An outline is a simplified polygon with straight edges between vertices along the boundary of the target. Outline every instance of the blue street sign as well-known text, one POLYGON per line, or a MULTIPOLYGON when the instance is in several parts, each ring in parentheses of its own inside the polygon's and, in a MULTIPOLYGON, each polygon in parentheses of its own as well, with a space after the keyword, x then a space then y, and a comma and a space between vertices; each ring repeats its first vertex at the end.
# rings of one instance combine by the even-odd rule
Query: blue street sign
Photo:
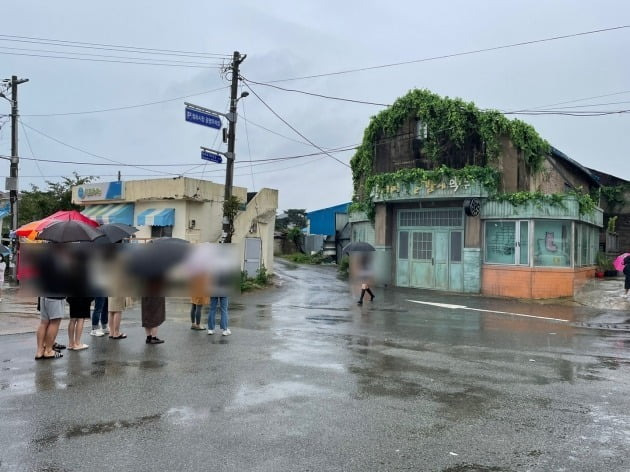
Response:
POLYGON ((201 159, 217 163, 222 163, 222 157, 219 155, 203 150, 201 152, 201 159))
POLYGON ((193 123, 198 124, 216 129, 221 129, 222 123, 220 117, 215 115, 198 110, 186 107, 185 112, 185 120, 193 123))

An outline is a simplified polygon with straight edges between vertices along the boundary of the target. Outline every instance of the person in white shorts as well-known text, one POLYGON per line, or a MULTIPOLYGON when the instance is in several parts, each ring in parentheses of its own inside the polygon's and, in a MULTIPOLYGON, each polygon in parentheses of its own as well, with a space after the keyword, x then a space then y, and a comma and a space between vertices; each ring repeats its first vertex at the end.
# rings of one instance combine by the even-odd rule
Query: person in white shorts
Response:
POLYGON ((39 301, 40 313, 40 324, 37 331, 37 351, 35 356, 35 360, 54 359, 64 357, 59 351, 54 349, 56 337, 60 326, 61 320, 65 313, 65 301, 64 297, 40 297, 39 301))

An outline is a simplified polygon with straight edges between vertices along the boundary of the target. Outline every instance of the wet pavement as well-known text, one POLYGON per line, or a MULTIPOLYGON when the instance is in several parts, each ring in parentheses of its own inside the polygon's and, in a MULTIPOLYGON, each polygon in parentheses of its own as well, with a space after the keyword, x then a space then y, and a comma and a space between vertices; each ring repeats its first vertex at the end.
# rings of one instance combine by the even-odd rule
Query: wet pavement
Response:
MULTIPOLYGON (((187 300, 169 300, 167 321, 159 332, 167 341, 162 345, 145 345, 137 307, 124 314, 127 340, 84 337, 90 349, 65 354, 64 359, 34 362, 34 334, 4 334, 0 339, 0 471, 154 470, 303 471, 335 470, 506 471, 630 471, 630 331, 621 326, 630 318, 626 310, 522 302, 403 289, 375 290, 376 300, 357 307, 345 282, 338 279, 333 267, 300 266, 277 262, 279 287, 234 298, 230 311, 233 336, 223 337, 189 330, 187 300)), ((34 305, 16 296, 5 306, 22 306, 25 319, 7 325, 3 308, 2 333, 28 331, 34 305)))

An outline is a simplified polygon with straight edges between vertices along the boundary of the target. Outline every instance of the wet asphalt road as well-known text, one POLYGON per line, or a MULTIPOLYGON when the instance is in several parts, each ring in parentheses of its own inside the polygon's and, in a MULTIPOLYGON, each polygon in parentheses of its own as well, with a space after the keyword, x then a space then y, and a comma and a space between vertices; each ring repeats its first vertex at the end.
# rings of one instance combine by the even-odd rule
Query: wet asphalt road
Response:
POLYGON ((0 337, 0 471, 159 470, 274 471, 364 470, 477 471, 630 471, 630 332, 576 328, 571 322, 623 320, 626 315, 560 306, 540 305, 409 290, 376 290, 376 301, 358 307, 331 267, 298 267, 279 262, 276 268, 282 287, 244 295, 233 301, 230 312, 233 335, 227 338, 189 330, 187 302, 169 301, 167 319, 160 333, 168 342, 158 346, 145 346, 137 308, 125 314, 128 340, 83 337, 90 347, 87 351, 66 353, 62 360, 33 362, 34 336, 26 333, 0 337), (467 306, 485 311, 411 303, 407 300, 467 306))

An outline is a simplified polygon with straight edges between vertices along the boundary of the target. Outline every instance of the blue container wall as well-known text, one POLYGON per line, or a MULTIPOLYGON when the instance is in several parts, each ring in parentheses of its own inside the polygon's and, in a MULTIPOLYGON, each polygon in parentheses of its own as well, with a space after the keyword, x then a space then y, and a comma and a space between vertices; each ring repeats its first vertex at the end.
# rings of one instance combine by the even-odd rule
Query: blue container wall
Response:
POLYGON ((335 235, 335 213, 347 213, 349 203, 339 205, 306 213, 307 217, 310 222, 310 234, 317 234, 333 236, 335 235))

